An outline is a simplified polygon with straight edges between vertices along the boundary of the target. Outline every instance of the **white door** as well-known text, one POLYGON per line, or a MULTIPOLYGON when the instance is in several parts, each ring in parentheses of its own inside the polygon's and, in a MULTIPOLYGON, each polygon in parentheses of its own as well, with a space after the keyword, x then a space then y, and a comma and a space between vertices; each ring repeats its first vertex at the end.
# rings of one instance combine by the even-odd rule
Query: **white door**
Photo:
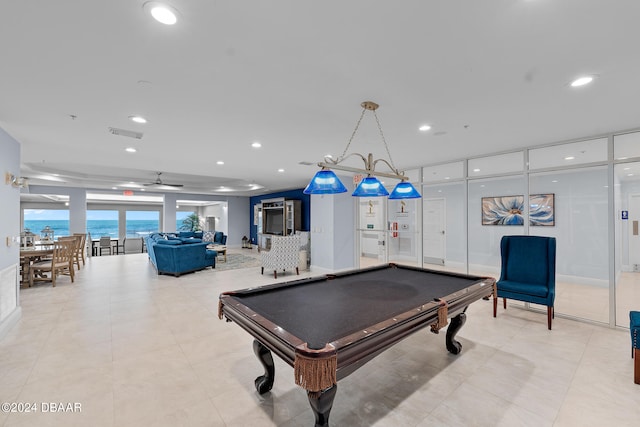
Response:
POLYGON ((424 262, 431 264, 444 265, 445 259, 445 245, 446 241, 445 230, 445 201, 442 197, 437 199, 425 199, 423 206, 423 252, 424 262))

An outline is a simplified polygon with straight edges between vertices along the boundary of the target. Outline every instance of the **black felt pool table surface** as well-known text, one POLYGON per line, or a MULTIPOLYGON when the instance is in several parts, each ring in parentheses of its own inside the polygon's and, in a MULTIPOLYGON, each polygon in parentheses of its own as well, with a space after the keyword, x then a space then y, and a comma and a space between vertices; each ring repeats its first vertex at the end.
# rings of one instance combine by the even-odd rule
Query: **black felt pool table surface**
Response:
POLYGON ((325 344, 389 319, 399 314, 459 291, 477 282, 479 278, 454 275, 408 268, 387 267, 379 269, 371 269, 330 279, 321 278, 289 286, 277 287, 253 293, 233 295, 246 306, 290 333, 308 343, 310 348, 322 348, 325 344))

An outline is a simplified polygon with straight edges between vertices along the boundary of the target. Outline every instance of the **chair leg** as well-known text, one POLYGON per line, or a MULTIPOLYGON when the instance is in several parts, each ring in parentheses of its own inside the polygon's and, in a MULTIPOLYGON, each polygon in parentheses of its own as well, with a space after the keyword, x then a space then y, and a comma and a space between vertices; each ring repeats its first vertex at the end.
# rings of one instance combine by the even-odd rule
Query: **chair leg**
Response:
POLYGON ((503 304, 505 310, 507 307, 507 302, 506 298, 503 298, 503 304))
POLYGON ((264 267, 261 267, 261 274, 264 274, 264 267))
POLYGON ((299 267, 296 267, 296 274, 299 275, 299 267))
POLYGON ((547 312, 548 322, 548 329, 551 330, 552 328, 552 321, 553 313, 554 311, 552 306, 548 306, 547 308, 548 314, 547 312))
POLYGON ((634 383, 640 385, 640 349, 634 349, 635 354, 634 369, 634 383))
POLYGON ((274 278, 277 279, 277 270, 274 269, 274 278))
POLYGON ((498 299, 494 294, 493 301, 493 317, 495 318, 497 314, 497 311, 498 299))

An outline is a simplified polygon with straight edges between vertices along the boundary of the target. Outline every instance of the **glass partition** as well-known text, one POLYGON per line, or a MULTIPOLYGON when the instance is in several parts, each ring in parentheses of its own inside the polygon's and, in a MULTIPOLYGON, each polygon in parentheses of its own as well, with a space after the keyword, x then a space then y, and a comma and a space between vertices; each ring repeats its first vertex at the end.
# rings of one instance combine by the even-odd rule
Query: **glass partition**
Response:
POLYGON ((468 162, 468 177, 481 177, 485 176, 505 174, 521 172, 524 170, 524 152, 516 152, 514 153, 510 153, 471 159, 468 162))
POLYGON ((465 178, 464 171, 464 162, 461 161, 457 162, 431 166, 423 167, 423 182, 426 183, 438 182, 440 181, 461 179, 465 178))
POLYGON ((552 146, 534 149, 529 149, 529 170, 535 170, 562 167, 571 167, 575 165, 602 162, 606 162, 608 158, 608 138, 600 138, 591 140, 552 146))
POLYGON ((358 222, 357 229, 359 253, 359 267, 364 268, 375 265, 383 264, 387 262, 387 234, 386 205, 387 199, 383 197, 374 197, 372 198, 357 198, 358 206, 358 222))
POLYGON ((468 181, 468 230, 469 274, 486 275, 499 278, 501 261, 500 252, 500 241, 503 235, 520 235, 525 234, 524 222, 528 210, 527 205, 524 201, 525 187, 525 180, 523 176, 513 176, 497 178, 468 181))
POLYGON ((423 206, 423 267, 432 268, 463 273, 467 273, 466 262, 466 236, 465 229, 462 225, 465 221, 465 206, 466 202, 465 187, 465 182, 426 185, 422 186, 423 206))
POLYGON ((616 288, 616 325, 629 327, 629 311, 638 310, 640 299, 640 162, 615 165, 614 169, 615 227, 615 266, 616 288))
POLYGON ((604 166, 534 174, 530 175, 530 194, 547 195, 552 206, 552 220, 548 224, 532 225, 529 230, 529 234, 556 237, 556 289, 555 312, 601 322, 609 322, 609 310, 608 201, 607 168, 604 166))
POLYGON ((420 257, 420 243, 419 238, 421 230, 417 219, 420 217, 420 199, 394 200, 387 200, 387 210, 388 222, 387 241, 388 261, 406 265, 421 266, 420 257))
POLYGON ((614 158, 617 160, 623 160, 623 159, 640 157, 640 132, 633 132, 635 133, 630 133, 618 135, 614 135, 614 158))

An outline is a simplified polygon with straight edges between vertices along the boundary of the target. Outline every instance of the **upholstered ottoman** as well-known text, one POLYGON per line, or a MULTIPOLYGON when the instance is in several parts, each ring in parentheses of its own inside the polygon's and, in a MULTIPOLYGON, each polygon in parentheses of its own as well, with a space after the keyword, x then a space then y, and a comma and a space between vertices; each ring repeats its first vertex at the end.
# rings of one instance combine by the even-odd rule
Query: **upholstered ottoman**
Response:
POLYGON ((632 345, 632 357, 634 357, 634 381, 636 384, 640 384, 640 312, 636 311, 630 311, 630 329, 632 345))

